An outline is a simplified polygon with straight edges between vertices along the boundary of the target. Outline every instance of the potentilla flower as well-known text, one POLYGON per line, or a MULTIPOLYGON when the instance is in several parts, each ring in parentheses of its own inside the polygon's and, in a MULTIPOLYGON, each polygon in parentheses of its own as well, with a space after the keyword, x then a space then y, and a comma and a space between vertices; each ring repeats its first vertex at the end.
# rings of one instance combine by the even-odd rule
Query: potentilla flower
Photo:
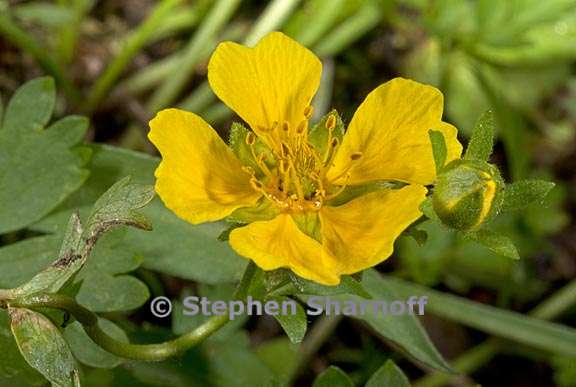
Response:
POLYGON ((230 42, 221 43, 211 57, 208 68, 208 81, 216 95, 248 124, 251 130, 245 130, 241 143, 231 149, 203 119, 192 113, 175 109, 162 110, 150 123, 151 130, 149 137, 161 153, 162 160, 156 172, 156 190, 166 206, 182 218, 195 224, 229 218, 246 224, 231 231, 228 242, 237 253, 252 260, 265 271, 287 267, 301 277, 326 285, 338 285, 341 275, 355 273, 380 263, 392 254, 394 241, 408 226, 421 216, 419 208, 427 193, 425 186, 435 181, 435 168, 428 133, 431 129, 441 131, 446 139, 449 162, 459 157, 463 146, 456 140, 457 128, 442 121, 443 96, 436 88, 401 78, 393 79, 372 91, 354 114, 344 136, 338 113, 331 113, 309 131, 309 121, 313 112, 311 101, 319 85, 322 63, 312 52, 281 33, 275 32, 266 36, 252 49, 230 42))

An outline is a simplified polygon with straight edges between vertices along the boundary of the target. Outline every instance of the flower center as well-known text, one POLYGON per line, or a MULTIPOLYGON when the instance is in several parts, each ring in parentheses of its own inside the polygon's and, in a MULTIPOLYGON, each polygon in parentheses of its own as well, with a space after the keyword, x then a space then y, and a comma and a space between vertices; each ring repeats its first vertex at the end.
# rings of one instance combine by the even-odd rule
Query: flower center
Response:
MULTIPOLYGON (((304 118, 295 128, 285 121, 280 124, 276 122, 269 128, 259 127, 271 148, 272 160, 267 160, 267 155, 263 153, 257 154, 255 147, 256 137, 251 131, 246 137, 246 142, 250 148, 254 159, 260 171, 255 171, 251 168, 245 166, 244 170, 253 176, 250 181, 254 189, 260 192, 283 212, 301 212, 318 211, 325 202, 338 196, 346 187, 349 176, 346 172, 335 179, 339 179, 344 176, 344 183, 333 184, 326 179, 326 173, 331 165, 340 142, 333 134, 336 123, 336 118, 333 114, 325 121, 325 128, 328 132, 327 141, 324 152, 320 153, 308 140, 308 123, 312 113, 312 107, 310 106, 304 110, 304 118)), ((359 152, 352 155, 350 166, 363 155, 359 152)))

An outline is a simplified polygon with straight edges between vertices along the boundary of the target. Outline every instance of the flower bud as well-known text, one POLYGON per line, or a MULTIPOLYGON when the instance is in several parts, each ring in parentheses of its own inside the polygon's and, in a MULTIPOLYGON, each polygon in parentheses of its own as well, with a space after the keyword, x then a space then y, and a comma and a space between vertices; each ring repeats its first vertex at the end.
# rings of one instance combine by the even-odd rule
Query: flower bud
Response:
POLYGON ((501 207, 503 197, 502 193, 504 184, 497 168, 483 161, 477 160, 455 160, 446 166, 438 176, 432 199, 434 211, 444 224, 452 228, 463 231, 470 231, 478 228, 496 215, 501 207))

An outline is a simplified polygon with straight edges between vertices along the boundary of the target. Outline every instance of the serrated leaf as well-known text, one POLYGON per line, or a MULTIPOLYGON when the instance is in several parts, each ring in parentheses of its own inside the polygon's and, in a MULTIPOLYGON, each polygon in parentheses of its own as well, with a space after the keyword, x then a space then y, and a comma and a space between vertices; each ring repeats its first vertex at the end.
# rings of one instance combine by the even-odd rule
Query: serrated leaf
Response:
POLYGON ((474 159, 484 161, 488 161, 489 158, 492 152, 495 126, 494 115, 492 111, 488 110, 478 120, 473 130, 464 158, 467 159, 474 159))
POLYGON ((475 241, 495 252, 509 258, 516 259, 520 259, 518 252, 511 239, 494 231, 486 229, 481 229, 477 231, 465 234, 465 237, 475 241))
POLYGON ((93 237, 120 225, 128 225, 146 230, 151 230, 152 226, 148 219, 143 215, 135 210, 142 208, 152 200, 155 194, 152 186, 137 184, 129 184, 131 177, 125 177, 107 190, 96 202, 86 224, 87 235, 93 237))
POLYGON ((56 387, 71 387, 80 386, 78 370, 73 356, 66 342, 58 329, 54 326, 50 320, 41 314, 26 309, 10 308, 9 312, 11 319, 11 328, 21 353, 31 367, 37 370, 56 387))
POLYGON ((14 94, 6 110, 0 134, 0 234, 20 229, 37 221, 54 209, 83 184, 88 176, 88 171, 83 168, 89 155, 84 148, 78 146, 87 128, 87 120, 76 117, 68 117, 43 130, 49 120, 53 110, 55 94, 53 82, 50 78, 39 78, 25 84, 14 94))
MULTIPOLYGON (((145 217, 136 211, 145 205, 153 198, 154 194, 152 187, 138 184, 129 184, 128 176, 115 184, 97 200, 88 219, 88 228, 84 232, 78 214, 74 213, 70 219, 65 233, 63 242, 58 259, 47 268, 38 274, 27 283, 10 292, 15 296, 20 297, 44 291, 49 292, 57 292, 84 266, 96 243, 103 233, 121 225, 129 225, 144 229, 150 229, 151 225, 145 217)), ((149 296, 146 288, 140 281, 130 277, 115 278, 110 275, 106 275, 106 269, 89 278, 83 286, 78 296, 85 302, 82 304, 97 311, 109 311, 129 309, 142 305, 149 296), (111 296, 112 300, 107 299, 93 289, 98 288, 106 289, 111 296), (116 297, 115 294, 123 294, 123 297, 116 297), (126 304, 127 298, 133 302, 126 304), (98 293, 100 298, 96 297, 98 293)), ((116 252, 109 252, 110 256, 115 256, 116 252)))
POLYGON ((519 181, 506 185, 504 192, 504 199, 502 209, 502 211, 509 211, 521 209, 533 203, 543 202, 547 195, 554 188, 555 183, 539 180, 522 180, 524 181, 519 181))
MULTIPOLYGON (((124 360, 103 350, 101 347, 94 343, 86 333, 80 323, 74 322, 66 327, 64 331, 64 335, 75 357, 82 363, 91 367, 98 368, 112 368, 116 367, 124 362, 124 360)), ((124 331, 116 325, 110 321, 105 319, 100 319, 98 323, 101 329, 111 337, 122 342, 129 342, 128 337, 124 331)))
POLYGON ((410 387, 411 385, 408 379, 402 371, 392 360, 387 360, 381 368, 373 374, 367 383, 365 387, 380 387, 384 386, 395 387, 410 387))
POLYGON ((429 136, 432 147, 432 151, 436 169, 436 172, 439 173, 444 166, 446 161, 447 155, 447 148, 444 136, 441 131, 429 130, 429 136))
POLYGON ((312 387, 353 387, 354 385, 352 381, 349 376, 336 366, 331 366, 320 374, 315 380, 312 387))
MULTIPOLYGON (((218 241, 217 236, 228 226, 222 222, 207 223, 199 225, 192 225, 180 219, 169 210, 157 198, 142 211, 154 224, 155 233, 143 233, 137 230, 128 230, 123 240, 123 249, 144 257, 143 267, 178 277, 212 284, 233 282, 239 279, 247 261, 240 257, 230 248, 229 244, 218 241)), ((72 212, 79 209, 81 214, 87 214, 95 200, 112 184, 126 175, 131 175, 137 183, 154 184, 154 171, 160 159, 145 154, 105 145, 92 144, 93 156, 91 166, 92 175, 85 185, 53 214, 34 226, 37 231, 53 233, 62 233, 67 220, 72 212)))
POLYGON ((292 343, 301 343, 306 333, 308 324, 306 311, 304 309, 299 303, 287 297, 278 296, 266 298, 266 301, 274 301, 279 305, 283 305, 283 302, 293 302, 296 306, 296 313, 292 313, 291 309, 287 309, 289 313, 280 313, 274 317, 282 327, 285 332, 292 343))

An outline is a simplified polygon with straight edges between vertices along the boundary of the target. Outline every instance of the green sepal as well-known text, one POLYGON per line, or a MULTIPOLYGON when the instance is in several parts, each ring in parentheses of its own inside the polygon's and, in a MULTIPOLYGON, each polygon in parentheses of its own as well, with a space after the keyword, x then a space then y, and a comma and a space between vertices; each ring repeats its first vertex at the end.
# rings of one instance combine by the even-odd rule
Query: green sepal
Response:
MULTIPOLYGON (((262 172, 253 156, 251 148, 246 141, 247 136, 253 132, 240 123, 233 122, 230 129, 229 140, 229 146, 243 165, 251 167, 258 175, 262 172)), ((254 135, 255 142, 254 143, 254 150, 256 155, 258 156, 263 153, 266 154, 266 163, 269 167, 273 167, 275 160, 270 149, 258 136, 254 135)))
POLYGON ((284 296, 274 296, 270 297, 267 297, 265 301, 273 301, 279 305, 283 305, 283 303, 292 301, 296 306, 296 314, 289 310, 289 313, 280 313, 274 316, 290 340, 294 344, 298 344, 302 342, 307 330, 307 314, 303 307, 296 301, 284 296))
POLYGON ((432 147, 433 156, 437 173, 440 173, 445 164, 447 156, 447 148, 444 136, 441 131, 429 130, 429 136, 432 147))
POLYGON ((516 259, 520 258, 517 250, 511 239, 496 232, 489 229, 481 229, 474 232, 464 233, 464 238, 469 239, 481 244, 496 253, 509 258, 516 259))
POLYGON ((339 114, 336 110, 332 110, 321 118, 309 131, 308 138, 309 143, 313 145, 319 155, 321 156, 325 155, 329 140, 329 131, 326 127, 326 124, 331 115, 335 117, 335 126, 332 133, 332 137, 337 139, 341 143, 344 136, 345 128, 344 124, 339 114))
POLYGON ((494 137, 494 127, 495 129, 494 115, 492 111, 489 110, 481 115, 474 128, 467 148, 463 159, 486 161, 488 160, 492 152, 494 137))
POLYGON ((509 184, 505 187, 502 211, 509 211, 521 209, 533 203, 542 202, 548 194, 554 187, 556 183, 540 180, 522 180, 509 184))
POLYGON ((257 221, 261 221, 272 220, 278 215, 278 211, 271 201, 263 197, 252 207, 246 207, 240 208, 236 210, 226 218, 227 221, 233 223, 251 223, 257 221))

